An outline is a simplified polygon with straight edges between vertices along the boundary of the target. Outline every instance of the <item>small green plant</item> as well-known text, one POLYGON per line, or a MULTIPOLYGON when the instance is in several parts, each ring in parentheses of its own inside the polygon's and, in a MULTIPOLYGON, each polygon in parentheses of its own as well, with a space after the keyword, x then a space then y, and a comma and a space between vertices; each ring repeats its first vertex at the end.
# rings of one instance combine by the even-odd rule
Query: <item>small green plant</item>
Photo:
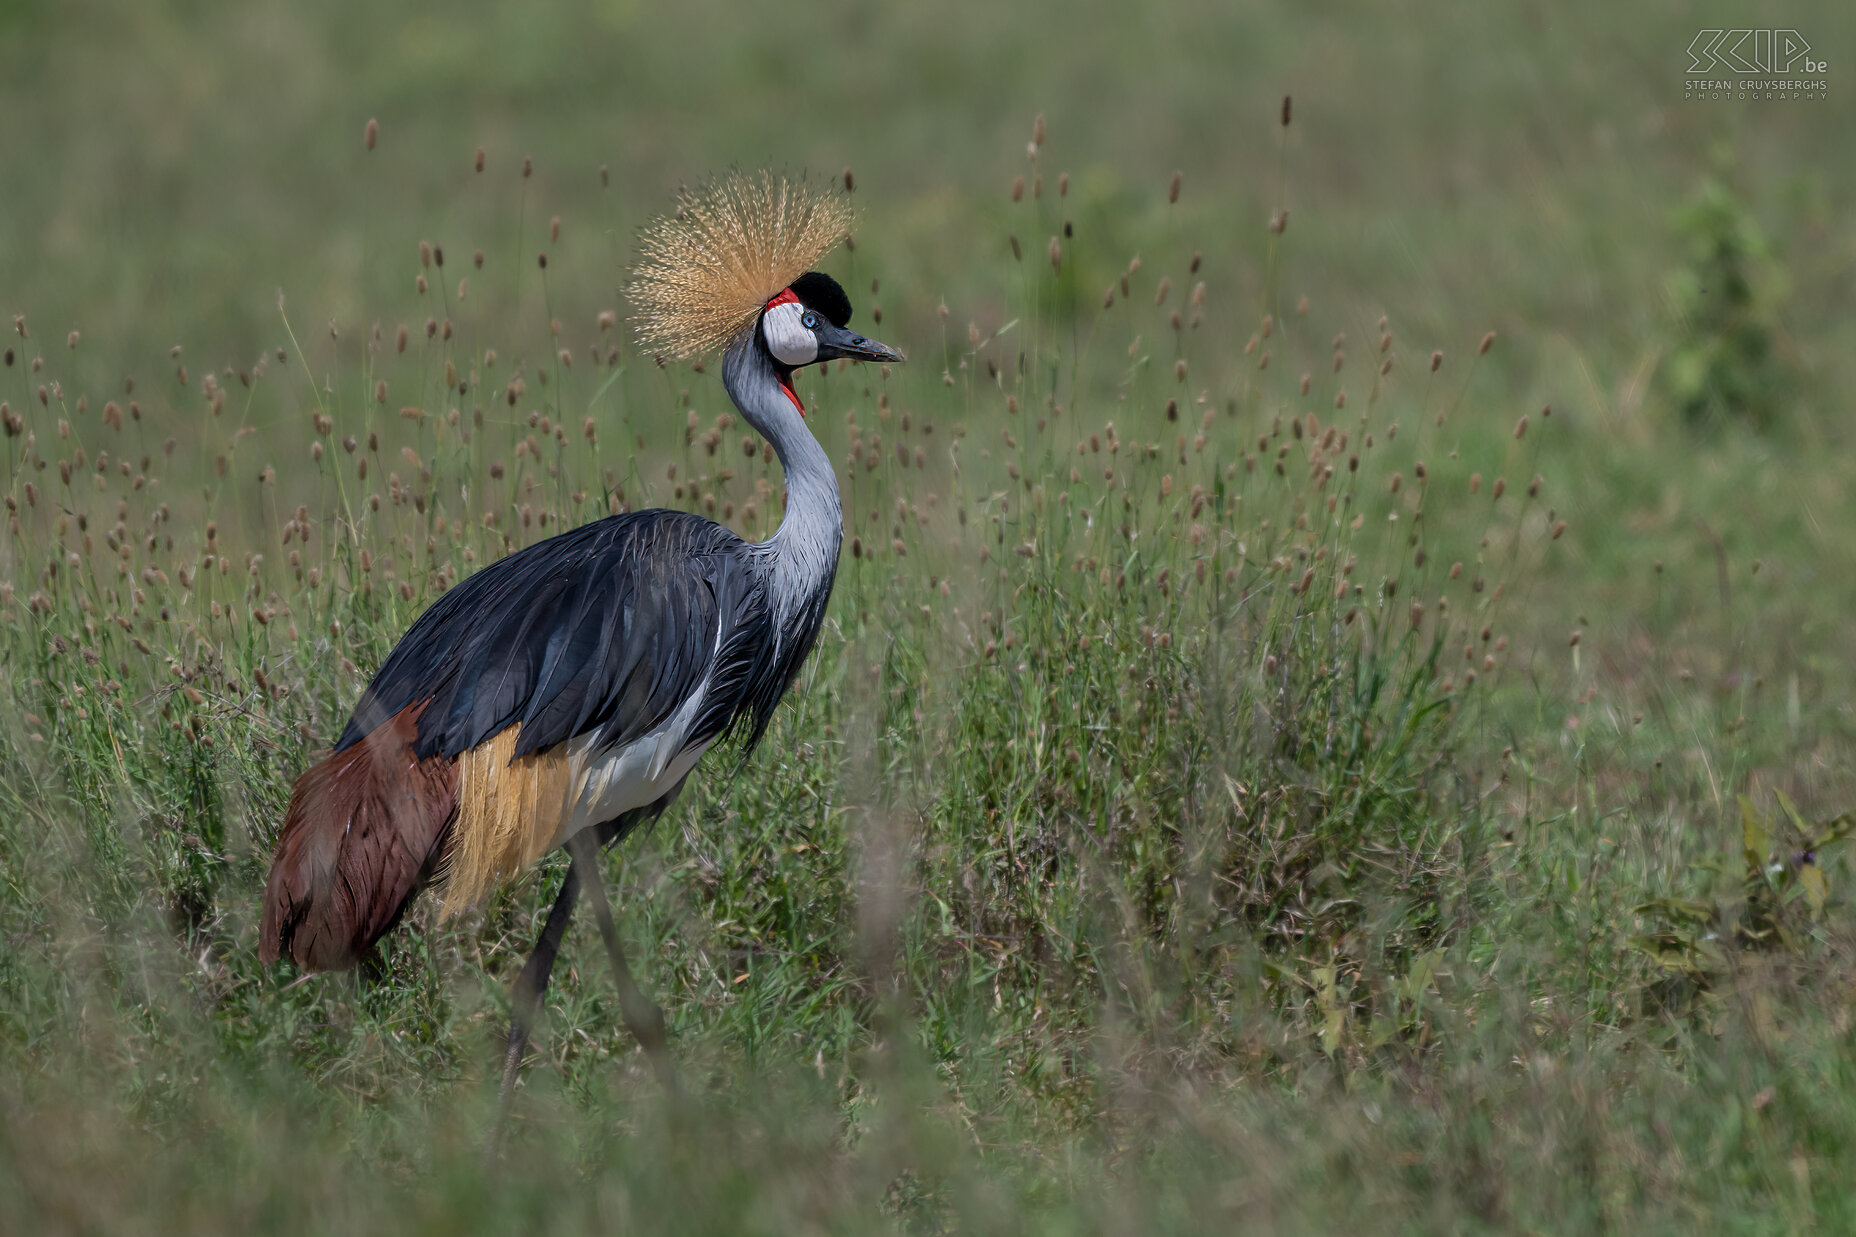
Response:
POLYGON ((1736 954, 1779 953, 1800 956, 1808 952, 1810 928, 1823 919, 1831 887, 1823 862, 1826 850, 1845 841, 1856 828, 1856 812, 1846 812, 1826 821, 1807 822, 1787 795, 1778 792, 1779 813, 1759 810, 1744 794, 1738 798, 1742 837, 1738 851, 1714 855, 1694 865, 1695 887, 1684 894, 1656 897, 1633 909, 1646 920, 1647 930, 1629 939, 1632 947, 1653 961, 1661 973, 1647 993, 1652 1008, 1678 1013, 1706 1007, 1734 970, 1736 954))
POLYGON ((1735 418, 1762 432, 1778 428, 1795 393, 1794 376, 1778 350, 1776 318, 1787 275, 1754 217, 1724 182, 1710 177, 1693 200, 1678 210, 1673 223, 1687 250, 1687 264, 1671 277, 1677 340, 1663 373, 1671 400, 1688 427, 1699 430, 1735 418))

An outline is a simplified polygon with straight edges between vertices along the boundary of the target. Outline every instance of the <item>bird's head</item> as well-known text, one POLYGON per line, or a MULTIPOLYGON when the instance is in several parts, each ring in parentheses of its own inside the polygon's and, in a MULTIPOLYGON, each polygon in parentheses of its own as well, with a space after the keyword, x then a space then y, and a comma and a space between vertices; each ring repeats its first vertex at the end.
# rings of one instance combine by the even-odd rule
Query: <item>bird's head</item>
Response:
POLYGON ((803 416, 805 410, 790 380, 795 369, 835 359, 899 362, 905 358, 896 350, 848 329, 852 305, 841 286, 812 267, 848 235, 855 215, 848 196, 821 182, 759 173, 734 173, 680 192, 677 211, 654 222, 640 234, 640 260, 629 288, 637 310, 632 317, 646 346, 670 357, 690 358, 715 349, 724 349, 723 382, 751 425, 773 439, 792 430, 775 428, 770 419, 784 419, 784 402, 762 403, 757 387, 771 374, 794 410, 803 416))
POLYGON ((787 372, 804 366, 840 358, 899 363, 906 358, 893 348, 847 329, 853 311, 848 296, 834 278, 814 270, 804 274, 766 303, 759 320, 759 338, 778 367, 787 372))

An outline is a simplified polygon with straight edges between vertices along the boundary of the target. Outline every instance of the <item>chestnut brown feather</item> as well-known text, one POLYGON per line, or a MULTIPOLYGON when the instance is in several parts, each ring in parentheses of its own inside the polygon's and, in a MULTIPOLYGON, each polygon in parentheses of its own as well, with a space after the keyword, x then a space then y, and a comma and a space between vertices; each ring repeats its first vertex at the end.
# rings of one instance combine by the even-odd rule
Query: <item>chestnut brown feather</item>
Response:
POLYGON ((286 955, 305 970, 328 970, 352 966, 395 923, 414 892, 433 875, 440 862, 456 811, 457 762, 439 755, 419 759, 414 751, 419 719, 429 700, 406 706, 357 742, 314 763, 295 783, 266 888, 259 956, 267 963, 286 955))

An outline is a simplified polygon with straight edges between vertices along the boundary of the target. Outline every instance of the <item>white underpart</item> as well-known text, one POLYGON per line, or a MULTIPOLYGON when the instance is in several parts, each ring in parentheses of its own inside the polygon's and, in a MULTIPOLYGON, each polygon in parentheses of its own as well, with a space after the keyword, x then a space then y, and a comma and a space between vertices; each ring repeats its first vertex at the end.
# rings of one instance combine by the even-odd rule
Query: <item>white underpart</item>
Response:
POLYGON ((610 821, 626 812, 652 804, 672 790, 689 773, 713 741, 682 747, 682 732, 674 723, 621 747, 595 749, 591 735, 574 741, 572 747, 573 785, 579 787, 555 844, 560 844, 583 829, 610 821))
MULTIPOLYGON (((605 823, 628 811, 654 803, 672 790, 690 771, 713 742, 713 738, 689 747, 686 742, 710 686, 707 677, 662 727, 619 748, 596 747, 596 735, 586 735, 571 744, 573 798, 556 845, 585 828, 605 823)), ((718 621, 712 658, 719 656, 723 631, 718 621)))
POLYGON ((818 348, 817 337, 802 323, 807 310, 797 302, 787 302, 773 307, 763 315, 762 322, 769 351, 782 363, 792 368, 812 363, 817 358, 818 348))

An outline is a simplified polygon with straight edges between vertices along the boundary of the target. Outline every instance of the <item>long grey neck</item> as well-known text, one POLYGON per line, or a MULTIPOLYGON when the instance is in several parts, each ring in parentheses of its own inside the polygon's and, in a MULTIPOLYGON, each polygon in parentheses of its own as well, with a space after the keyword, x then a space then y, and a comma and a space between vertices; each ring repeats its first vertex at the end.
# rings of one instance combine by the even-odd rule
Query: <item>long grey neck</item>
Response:
POLYGON ((723 360, 723 384, 745 419, 771 443, 782 465, 787 493, 785 514, 775 534, 754 548, 756 556, 771 572, 776 608, 784 618, 811 601, 819 591, 828 591, 834 577, 843 534, 842 508, 837 482, 829 457, 808 428, 793 399, 789 397, 771 360, 752 330, 730 345, 723 360))

